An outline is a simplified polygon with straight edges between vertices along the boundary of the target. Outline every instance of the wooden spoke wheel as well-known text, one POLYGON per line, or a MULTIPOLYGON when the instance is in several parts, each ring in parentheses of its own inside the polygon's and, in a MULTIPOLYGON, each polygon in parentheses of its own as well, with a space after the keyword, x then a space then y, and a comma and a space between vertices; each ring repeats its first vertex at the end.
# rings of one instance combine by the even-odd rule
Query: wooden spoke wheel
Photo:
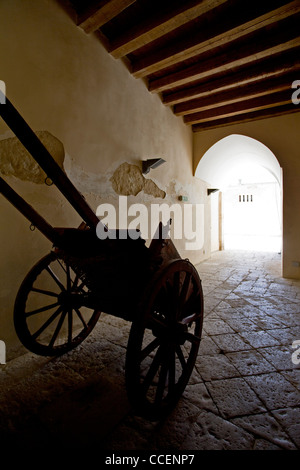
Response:
POLYGON ((45 356, 55 356, 60 355, 74 348, 87 337, 94 327, 100 315, 99 311, 86 307, 84 302, 89 290, 70 266, 61 259, 52 251, 39 261, 30 271, 25 278, 18 292, 15 303, 14 314, 15 329, 20 340, 26 348, 37 354, 45 356))
POLYGON ((128 342, 126 361, 126 385, 129 399, 136 411, 148 418, 158 419, 173 408, 182 394, 187 384, 195 364, 199 348, 203 321, 203 297, 201 283, 198 273, 192 264, 186 260, 176 260, 171 262, 162 271, 156 280, 151 283, 141 303, 135 320, 133 321, 128 342))

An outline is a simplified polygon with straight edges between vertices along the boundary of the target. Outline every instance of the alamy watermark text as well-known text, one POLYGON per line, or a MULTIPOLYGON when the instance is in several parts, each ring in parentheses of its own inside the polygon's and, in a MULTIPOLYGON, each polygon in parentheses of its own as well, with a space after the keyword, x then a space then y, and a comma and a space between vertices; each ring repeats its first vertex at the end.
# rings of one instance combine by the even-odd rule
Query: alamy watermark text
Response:
POLYGON ((6 346, 4 341, 0 340, 0 364, 6 364, 6 346))
POLYGON ((5 104, 6 102, 6 86, 4 81, 0 80, 0 104, 5 104))
MULTIPOLYGON (((108 238, 113 239, 117 238, 116 229, 117 225, 119 228, 126 227, 127 229, 121 237, 135 239, 139 237, 138 229, 144 238, 154 239, 160 237, 157 228, 160 222, 168 226, 168 220, 172 219, 172 239, 185 240, 185 250, 198 250, 202 248, 204 244, 204 204, 176 204, 168 205, 167 203, 157 204, 151 204, 150 207, 140 203, 128 206, 127 196, 119 196, 118 208, 111 204, 105 203, 98 206, 96 213, 100 220, 97 226, 97 238, 104 239, 108 238), (108 232, 104 227, 108 227, 108 232)), ((165 238, 169 238, 168 229, 165 238)))
POLYGON ((295 340, 294 342, 293 340, 292 347, 293 349, 297 349, 293 352, 292 356, 292 360, 293 364, 298 365, 300 364, 300 340, 295 340))
POLYGON ((294 80, 292 84, 292 89, 296 89, 295 90, 292 94, 292 97, 291 97, 293 104, 298 105, 300 102, 300 80, 294 80))

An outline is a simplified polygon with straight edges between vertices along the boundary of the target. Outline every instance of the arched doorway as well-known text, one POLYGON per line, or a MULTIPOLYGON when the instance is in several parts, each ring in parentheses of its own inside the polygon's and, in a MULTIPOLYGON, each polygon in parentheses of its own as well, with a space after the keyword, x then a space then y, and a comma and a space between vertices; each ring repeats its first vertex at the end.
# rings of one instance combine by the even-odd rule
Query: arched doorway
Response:
POLYGON ((243 135, 233 134, 218 141, 204 154, 197 167, 195 175, 208 183, 211 188, 220 190, 210 194, 211 206, 211 250, 224 249, 247 249, 263 251, 274 251, 281 252, 282 242, 282 171, 277 159, 270 149, 257 140, 243 135))

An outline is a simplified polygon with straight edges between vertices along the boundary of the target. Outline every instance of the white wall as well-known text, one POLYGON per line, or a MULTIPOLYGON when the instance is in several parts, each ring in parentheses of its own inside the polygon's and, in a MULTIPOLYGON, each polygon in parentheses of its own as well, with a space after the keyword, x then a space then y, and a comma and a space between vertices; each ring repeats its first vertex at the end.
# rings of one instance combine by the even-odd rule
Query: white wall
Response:
POLYGON ((270 182, 266 183, 232 185, 224 191, 224 249, 243 249, 257 251, 269 251, 281 253, 282 247, 281 198, 279 186, 277 182, 270 182))
POLYGON ((211 252, 218 251, 220 248, 220 221, 219 221, 221 214, 220 215, 219 202, 219 192, 214 192, 216 193, 211 193, 210 197, 211 209, 211 252))

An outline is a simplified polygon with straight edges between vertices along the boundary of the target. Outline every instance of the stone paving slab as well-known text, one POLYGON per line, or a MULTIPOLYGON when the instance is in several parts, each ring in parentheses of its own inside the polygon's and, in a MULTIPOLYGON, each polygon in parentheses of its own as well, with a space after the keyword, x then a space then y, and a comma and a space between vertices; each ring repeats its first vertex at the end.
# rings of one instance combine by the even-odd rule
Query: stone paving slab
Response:
POLYGON ((60 442, 67 446, 94 446, 105 451, 138 450, 168 451, 183 450, 300 450, 300 364, 292 363, 293 341, 300 340, 300 281, 280 278, 281 258, 277 253, 228 252, 216 252, 209 260, 197 266, 203 285, 205 296, 205 315, 200 350, 190 382, 176 408, 162 422, 151 422, 134 415, 127 401, 124 376, 125 356, 130 325, 121 319, 103 315, 92 333, 76 350, 56 359, 43 358, 26 352, 0 367, 0 443, 13 442, 15 448, 36 450, 53 446, 60 442))

